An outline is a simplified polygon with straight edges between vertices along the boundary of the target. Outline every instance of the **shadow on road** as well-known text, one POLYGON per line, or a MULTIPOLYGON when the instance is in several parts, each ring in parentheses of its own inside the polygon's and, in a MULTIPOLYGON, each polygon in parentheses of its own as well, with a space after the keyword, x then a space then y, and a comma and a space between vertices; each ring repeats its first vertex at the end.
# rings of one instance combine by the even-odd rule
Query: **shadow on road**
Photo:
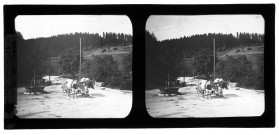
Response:
POLYGON ((181 95, 185 95, 189 93, 186 92, 182 92, 184 93, 179 92, 168 94, 161 94, 159 91, 158 94, 148 94, 151 95, 153 97, 173 97, 181 95))
POLYGON ((81 94, 80 96, 80 94, 76 96, 79 98, 92 98, 101 97, 105 97, 105 95, 97 93, 93 94, 89 94, 89 96, 83 95, 81 94))
POLYGON ((241 97, 239 95, 235 94, 224 94, 224 97, 218 96, 219 95, 213 96, 210 97, 213 99, 227 99, 241 97))
POLYGON ((178 92, 177 91, 176 95, 186 95, 188 93, 186 92, 182 92, 184 93, 178 92))
POLYGON ((43 91, 42 94, 49 94, 53 93, 53 91, 43 91))
MULTIPOLYGON (((169 116, 185 113, 183 112, 175 112, 173 113, 165 114, 157 116, 155 117, 162 118, 169 117, 169 116)), ((151 115, 151 117, 152 117, 152 116, 151 115)))
POLYGON ((27 95, 25 96, 30 95, 31 97, 31 95, 35 96, 39 96, 45 94, 50 94, 54 92, 52 91, 48 91, 50 92, 45 91, 37 92, 30 92, 32 93, 24 91, 23 92, 19 92, 16 94, 21 95, 27 95))
POLYGON ((18 117, 23 118, 31 116, 42 113, 49 112, 51 111, 39 111, 41 112, 37 112, 25 114, 21 115, 17 115, 18 117))
POLYGON ((93 93, 95 94, 90 94, 90 96, 97 97, 105 97, 105 95, 98 93, 93 93))
POLYGON ((241 97, 239 95, 235 94, 224 94, 224 97, 222 98, 227 99, 232 98, 241 97))
POLYGON ((62 83, 58 82, 60 83, 52 83, 52 85, 62 85, 62 83))
POLYGON ((196 84, 187 84, 187 86, 196 86, 196 84))
POLYGON ((78 98, 97 98, 91 95, 88 96, 84 95, 77 95, 78 98))

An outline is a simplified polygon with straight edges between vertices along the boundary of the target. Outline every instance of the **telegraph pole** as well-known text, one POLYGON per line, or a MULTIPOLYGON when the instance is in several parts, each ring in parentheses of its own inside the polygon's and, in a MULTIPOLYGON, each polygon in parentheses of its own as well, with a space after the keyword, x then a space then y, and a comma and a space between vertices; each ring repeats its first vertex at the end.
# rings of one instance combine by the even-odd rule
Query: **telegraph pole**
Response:
MULTIPOLYGON (((195 73, 194 66, 193 67, 193 77, 195 77, 195 73)), ((193 61, 195 61, 195 56, 193 54, 193 61)))
POLYGON ((169 70, 168 73, 168 77, 167 88, 169 88, 169 70))
POLYGON ((51 62, 51 50, 50 48, 50 52, 49 63, 49 85, 50 83, 50 74, 51 62))
POLYGON ((80 60, 79 73, 79 81, 81 77, 81 37, 80 40, 80 60))
POLYGON ((214 55, 213 61, 214 59, 213 68, 213 80, 215 80, 215 38, 213 38, 213 55, 214 53, 213 57, 214 55))
MULTIPOLYGON (((60 77, 60 65, 57 67, 59 68, 58 70, 58 74, 60 77)), ((60 60, 60 53, 59 55, 59 62, 60 60)))
MULTIPOLYGON (((186 64, 185 53, 183 49, 184 61, 184 68, 186 68, 186 64)), ((183 78, 183 82, 185 82, 185 69, 184 71, 183 78)))
MULTIPOLYGON (((34 72, 34 87, 36 87, 36 80, 35 69, 34 72)), ((32 88, 32 85, 31 86, 32 88)))

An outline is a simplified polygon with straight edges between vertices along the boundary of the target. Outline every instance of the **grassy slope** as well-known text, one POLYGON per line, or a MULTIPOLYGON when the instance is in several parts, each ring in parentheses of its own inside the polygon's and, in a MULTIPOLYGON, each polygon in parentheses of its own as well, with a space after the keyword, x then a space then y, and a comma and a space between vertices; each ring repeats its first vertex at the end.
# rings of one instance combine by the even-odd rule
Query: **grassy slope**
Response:
MULTIPOLYGON (((85 59, 91 59, 93 58, 92 55, 112 55, 113 59, 118 62, 120 63, 119 68, 120 70, 123 67, 121 63, 122 63, 123 56, 125 56, 130 53, 132 52, 132 45, 127 45, 129 46, 123 46, 107 47, 100 48, 89 50, 91 51, 83 51, 83 55, 85 59), (103 48, 104 49, 108 50, 108 47, 110 51, 102 52, 103 48), (119 50, 113 50, 113 48, 117 48, 119 50)), ((55 71, 55 75, 56 74, 58 73, 59 65, 59 58, 57 57, 53 57, 51 61, 52 68, 53 66, 55 71)))
POLYGON ((240 51, 242 49, 239 47, 224 51, 220 52, 217 52, 217 57, 219 58, 226 57, 226 55, 230 56, 239 55, 243 55, 258 54, 262 54, 264 51, 264 46, 252 46, 248 47, 244 47, 244 52, 240 52, 236 53, 236 52, 239 48, 240 51), (250 48, 253 50, 248 50, 246 49, 250 48))
MULTIPOLYGON (((241 51, 240 47, 235 48, 219 52, 217 52, 217 57, 219 60, 223 60, 226 59, 226 55, 231 56, 233 56, 246 55, 247 59, 253 63, 253 70, 257 70, 257 67, 255 63, 259 56, 261 56, 264 52, 264 46, 251 46, 249 47, 244 47, 244 51, 246 52, 240 52, 236 53, 237 49, 240 49, 241 51), (248 51, 248 50, 246 49, 250 48, 253 49, 248 51)), ((188 75, 186 76, 193 76, 193 65, 192 67, 193 62, 192 58, 186 58, 186 66, 188 69, 188 75)))
POLYGON ((132 51, 132 45, 127 45, 129 46, 121 46, 109 47, 105 47, 93 49, 89 51, 83 51, 83 56, 86 57, 84 58, 89 57, 93 55, 113 55, 111 54, 115 55, 120 54, 131 53, 132 51), (101 52, 105 49, 107 51, 103 52, 101 52), (117 48, 117 50, 114 50, 114 48, 117 48))
POLYGON ((121 70, 123 67, 122 62, 123 56, 125 56, 129 54, 130 53, 132 53, 132 45, 127 45, 129 46, 122 46, 108 47, 93 49, 89 51, 83 52, 84 54, 85 59, 89 59, 89 60, 93 58, 92 56, 95 55, 93 56, 100 55, 112 55, 113 59, 119 63, 119 69, 121 70), (106 52, 102 52, 104 48, 105 50, 106 48, 106 52), (113 48, 117 48, 117 50, 113 50, 113 48), (110 51, 107 50, 109 49, 110 51))
POLYGON ((247 59, 253 63, 253 70, 257 70, 257 67, 256 62, 261 55, 263 55, 264 51, 264 46, 251 46, 249 47, 244 47, 244 52, 240 52, 236 53, 237 49, 241 50, 240 47, 228 50, 221 52, 217 52, 217 55, 218 59, 223 60, 226 58, 226 55, 231 56, 235 56, 246 55, 247 59), (248 50, 246 49, 250 48, 253 50, 248 50))

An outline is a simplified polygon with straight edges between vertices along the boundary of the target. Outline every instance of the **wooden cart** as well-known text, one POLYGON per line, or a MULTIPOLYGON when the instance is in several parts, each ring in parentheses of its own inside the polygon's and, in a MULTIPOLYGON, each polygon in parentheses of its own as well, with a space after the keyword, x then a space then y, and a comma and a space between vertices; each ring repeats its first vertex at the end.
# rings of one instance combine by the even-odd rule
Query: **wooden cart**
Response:
POLYGON ((164 88, 160 89, 160 94, 162 94, 166 95, 167 93, 167 95, 176 94, 176 95, 180 93, 178 91, 180 87, 170 87, 168 88, 164 88))
POLYGON ((34 87, 25 87, 27 93, 28 91, 30 95, 32 93, 37 94, 37 92, 43 92, 43 91, 45 87, 46 86, 38 86, 34 87))

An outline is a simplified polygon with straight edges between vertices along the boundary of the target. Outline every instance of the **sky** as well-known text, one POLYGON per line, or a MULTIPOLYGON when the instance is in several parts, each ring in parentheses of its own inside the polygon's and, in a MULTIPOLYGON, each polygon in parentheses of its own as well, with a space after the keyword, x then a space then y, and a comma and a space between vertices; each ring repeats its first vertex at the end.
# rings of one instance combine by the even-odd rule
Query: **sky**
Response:
POLYGON ((167 39, 179 38, 181 37, 194 35, 199 34, 216 33, 231 34, 236 35, 237 32, 244 32, 253 33, 264 34, 264 18, 260 15, 197 15, 189 16, 159 15, 153 15, 148 18, 146 25, 146 29, 150 32, 154 33, 155 37, 160 41, 167 39))
POLYGON ((21 33, 24 39, 28 39, 40 37, 50 37, 54 35, 78 32, 99 33, 101 36, 103 32, 111 32, 128 34, 132 34, 132 24, 128 16, 120 15, 20 15, 15 18, 15 27, 16 31, 21 33))

